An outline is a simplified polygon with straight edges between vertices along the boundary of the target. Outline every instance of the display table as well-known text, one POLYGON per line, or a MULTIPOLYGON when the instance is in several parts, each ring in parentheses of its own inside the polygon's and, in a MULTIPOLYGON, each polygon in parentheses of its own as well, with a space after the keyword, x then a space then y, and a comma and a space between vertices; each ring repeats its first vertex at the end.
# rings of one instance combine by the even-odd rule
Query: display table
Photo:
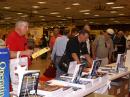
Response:
POLYGON ((97 90, 105 86, 106 84, 107 86, 107 81, 106 83, 102 83, 96 84, 90 88, 89 88, 85 90, 81 89, 77 91, 75 91, 70 94, 63 96, 66 97, 83 97, 91 93, 92 93, 97 90))
MULTIPOLYGON (((82 90, 82 89, 77 91, 65 96, 66 97, 82 97, 94 92, 99 89, 105 86, 107 83, 98 83, 100 84, 96 84, 92 87, 88 89, 84 90, 82 90)), ((111 81, 122 77, 126 76, 130 74, 130 71, 126 71, 128 72, 122 72, 109 75, 109 80, 111 81)))
POLYGON ((64 97, 83 97, 92 93, 101 88, 102 88, 107 85, 112 81, 119 78, 126 76, 130 74, 130 71, 125 71, 127 72, 113 73, 112 73, 108 75, 109 79, 107 82, 104 82, 96 83, 91 87, 84 89, 80 89, 76 91, 74 91, 70 93, 67 94, 66 92, 66 95, 61 96, 64 97))
MULTIPOLYGON (((128 66, 125 67, 128 67, 128 71, 116 73, 109 74, 109 80, 111 81, 125 76, 130 74, 130 70, 128 66)), ((112 66, 112 67, 116 65, 117 64, 113 63, 106 66, 112 66)))
POLYGON ((125 71, 127 72, 122 72, 109 75, 109 80, 111 81, 122 77, 126 76, 130 74, 130 71, 125 71))
MULTIPOLYGON (((65 97, 71 97, 69 96, 74 97, 82 97, 90 94, 91 93, 92 93, 101 88, 105 86, 107 83, 98 83, 100 84, 96 84, 90 88, 85 90, 82 90, 82 89, 74 92, 68 95, 64 96, 65 97)), ((114 73, 109 75, 109 81, 111 81, 125 76, 129 75, 130 71, 126 71, 126 72, 115 73, 114 75, 114 73)))

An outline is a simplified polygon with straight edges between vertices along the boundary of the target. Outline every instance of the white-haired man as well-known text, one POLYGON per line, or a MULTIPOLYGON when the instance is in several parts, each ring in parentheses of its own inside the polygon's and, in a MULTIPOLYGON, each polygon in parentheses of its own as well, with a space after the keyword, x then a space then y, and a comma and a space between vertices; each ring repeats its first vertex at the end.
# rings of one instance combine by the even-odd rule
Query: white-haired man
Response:
POLYGON ((20 56, 25 56, 30 57, 32 55, 33 51, 32 50, 28 50, 27 44, 27 40, 25 36, 26 32, 27 34, 28 28, 28 22, 24 21, 18 21, 15 25, 15 30, 8 35, 6 42, 7 47, 10 49, 10 56, 11 58, 15 58, 17 55, 18 50, 20 52, 20 56))

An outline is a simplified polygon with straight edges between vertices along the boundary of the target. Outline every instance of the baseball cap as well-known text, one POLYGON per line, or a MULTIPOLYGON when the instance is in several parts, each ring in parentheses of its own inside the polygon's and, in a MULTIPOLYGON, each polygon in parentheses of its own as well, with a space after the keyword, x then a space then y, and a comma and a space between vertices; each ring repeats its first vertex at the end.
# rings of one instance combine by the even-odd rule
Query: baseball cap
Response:
POLYGON ((106 31, 108 34, 113 35, 114 34, 114 30, 110 28, 109 27, 106 31))

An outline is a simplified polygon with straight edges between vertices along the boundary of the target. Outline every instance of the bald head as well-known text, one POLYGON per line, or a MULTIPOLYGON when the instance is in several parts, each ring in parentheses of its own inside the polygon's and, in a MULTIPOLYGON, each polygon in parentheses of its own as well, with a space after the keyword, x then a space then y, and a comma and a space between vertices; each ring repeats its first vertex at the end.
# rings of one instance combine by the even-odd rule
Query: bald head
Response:
POLYGON ((90 26, 87 24, 84 25, 84 30, 87 31, 89 31, 90 33, 91 29, 90 26))
POLYGON ((18 21, 15 25, 15 30, 18 34, 22 36, 25 35, 28 30, 28 22, 24 21, 18 21))

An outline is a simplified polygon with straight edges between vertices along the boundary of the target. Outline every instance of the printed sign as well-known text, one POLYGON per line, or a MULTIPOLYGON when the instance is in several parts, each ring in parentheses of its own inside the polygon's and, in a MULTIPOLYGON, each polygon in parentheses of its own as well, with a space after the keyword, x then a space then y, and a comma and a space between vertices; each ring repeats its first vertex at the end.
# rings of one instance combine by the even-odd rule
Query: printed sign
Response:
POLYGON ((0 97, 9 97, 9 58, 10 60, 9 55, 9 50, 6 48, 2 48, 4 49, 0 49, 0 97))

